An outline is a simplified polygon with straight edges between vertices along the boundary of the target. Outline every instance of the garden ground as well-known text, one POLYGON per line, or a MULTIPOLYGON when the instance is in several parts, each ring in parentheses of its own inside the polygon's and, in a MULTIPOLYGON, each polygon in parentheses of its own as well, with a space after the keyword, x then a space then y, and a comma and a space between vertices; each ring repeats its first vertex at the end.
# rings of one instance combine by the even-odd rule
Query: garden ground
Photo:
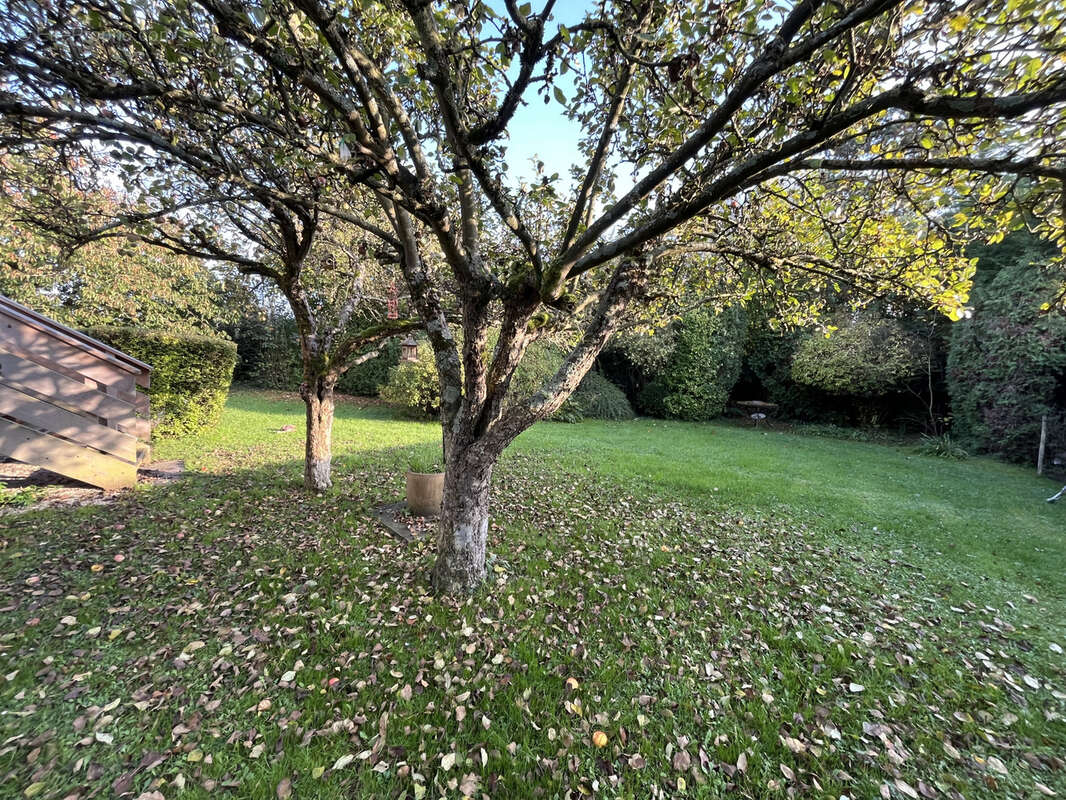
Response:
POLYGON ((437 600, 427 592, 433 545, 401 546, 368 520, 371 507, 397 498, 410 453, 438 440, 437 426, 396 420, 380 407, 338 406, 335 489, 319 497, 301 491, 302 409, 296 397, 235 391, 219 428, 157 447, 157 458, 184 458, 191 473, 180 482, 140 487, 110 505, 38 510, 0 517, 0 797, 102 796, 383 797, 669 796, 1032 797, 1066 794, 1066 573, 1065 507, 1042 502, 1058 486, 1021 469, 981 459, 948 462, 900 448, 732 427, 661 422, 542 424, 523 435, 502 460, 495 482, 491 582, 471 601, 437 600))

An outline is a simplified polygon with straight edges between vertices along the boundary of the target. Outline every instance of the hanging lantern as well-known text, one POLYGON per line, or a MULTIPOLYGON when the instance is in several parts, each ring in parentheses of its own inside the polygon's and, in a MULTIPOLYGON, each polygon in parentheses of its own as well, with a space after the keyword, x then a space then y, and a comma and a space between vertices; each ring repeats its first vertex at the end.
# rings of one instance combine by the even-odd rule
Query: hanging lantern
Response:
POLYGON ((401 360, 409 362, 418 362, 418 346, 416 341, 413 336, 409 336, 401 343, 401 360))

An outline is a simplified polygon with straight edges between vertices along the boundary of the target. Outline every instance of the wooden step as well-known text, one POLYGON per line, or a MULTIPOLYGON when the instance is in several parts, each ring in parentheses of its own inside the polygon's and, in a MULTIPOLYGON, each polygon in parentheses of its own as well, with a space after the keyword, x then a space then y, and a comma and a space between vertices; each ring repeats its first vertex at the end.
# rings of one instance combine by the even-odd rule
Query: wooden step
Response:
POLYGON ((109 426, 145 440, 150 439, 151 429, 150 421, 138 416, 138 410, 133 404, 101 392, 74 379, 5 350, 0 345, 0 383, 30 394, 41 395, 50 402, 77 412, 91 414, 106 420, 109 426))
POLYGON ((132 463, 137 463, 137 438, 104 425, 92 418, 75 413, 24 393, 10 386, 0 383, 0 414, 13 418, 17 422, 28 427, 41 430, 105 452, 132 463))
POLYGON ((112 360, 87 351, 74 342, 54 331, 33 326, 15 312, 0 306, 0 340, 5 350, 19 355, 48 368, 89 379, 102 386, 107 387, 108 393, 130 402, 136 401, 135 383, 137 375, 112 360))
POLYGON ((135 464, 72 442, 35 430, 0 417, 0 455, 49 470, 73 479, 105 489, 117 489, 136 485, 137 469, 135 464))

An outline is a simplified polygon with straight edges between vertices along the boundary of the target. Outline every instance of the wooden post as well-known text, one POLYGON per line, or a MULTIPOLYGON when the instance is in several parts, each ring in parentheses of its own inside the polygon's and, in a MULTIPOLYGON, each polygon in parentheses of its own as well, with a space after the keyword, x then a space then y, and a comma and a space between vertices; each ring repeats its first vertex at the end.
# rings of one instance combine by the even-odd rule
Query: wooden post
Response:
POLYGON ((1040 475, 1043 473, 1047 428, 1047 414, 1041 416, 1041 431, 1038 454, 1037 469, 1037 474, 1040 475))

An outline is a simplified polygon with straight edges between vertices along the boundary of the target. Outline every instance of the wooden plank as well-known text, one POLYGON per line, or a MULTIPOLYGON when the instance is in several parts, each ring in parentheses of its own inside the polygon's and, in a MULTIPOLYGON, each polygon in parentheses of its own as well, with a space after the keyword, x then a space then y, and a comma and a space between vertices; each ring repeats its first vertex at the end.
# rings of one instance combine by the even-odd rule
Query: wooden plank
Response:
POLYGON ((109 455, 35 431, 0 417, 0 454, 105 489, 116 489, 135 485, 137 473, 135 465, 109 455))
POLYGON ((85 412, 105 419, 109 426, 146 440, 150 438, 151 428, 149 420, 140 418, 133 404, 96 390, 78 381, 0 348, 0 382, 18 389, 41 395, 54 404, 85 412))
POLYGON ((95 352, 101 357, 114 363, 134 374, 152 371, 151 366, 105 343, 93 338, 82 332, 64 325, 4 296, 0 295, 0 307, 12 315, 23 320, 32 326, 49 331, 52 335, 74 344, 80 348, 95 352))
POLYGON ((131 395, 135 390, 135 374, 82 348, 76 344, 57 337, 49 331, 33 326, 0 307, 0 345, 7 350, 26 355, 45 366, 57 365, 81 376, 87 377, 106 387, 116 395, 131 395))
POLYGON ((21 424, 48 432, 97 449, 134 463, 137 458, 137 438, 101 424, 91 418, 74 413, 5 385, 0 385, 0 413, 13 418, 21 424))

